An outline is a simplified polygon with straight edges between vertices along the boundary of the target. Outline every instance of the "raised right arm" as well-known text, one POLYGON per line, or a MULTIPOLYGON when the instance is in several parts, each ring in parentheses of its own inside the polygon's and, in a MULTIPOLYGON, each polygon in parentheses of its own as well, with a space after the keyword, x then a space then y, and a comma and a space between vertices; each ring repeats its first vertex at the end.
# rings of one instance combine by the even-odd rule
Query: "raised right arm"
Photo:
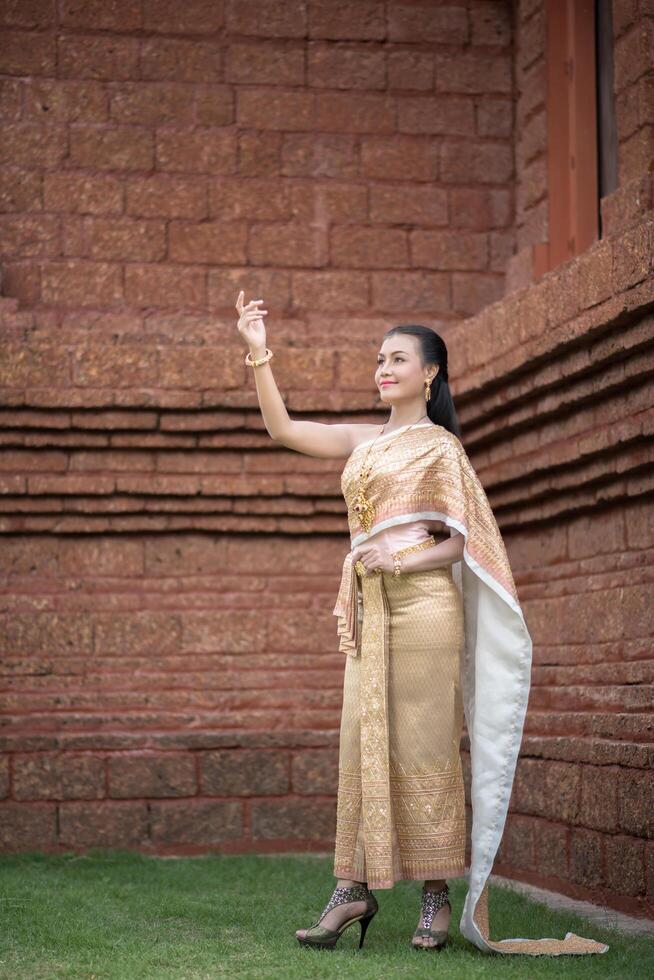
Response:
MULTIPOLYGON (((329 458, 348 457, 354 448, 354 426, 344 423, 325 424, 306 420, 294 420, 290 418, 274 378, 270 360, 264 364, 253 368, 259 402, 263 419, 271 438, 289 448, 311 456, 329 458)), ((252 350, 251 357, 254 361, 265 354, 265 348, 252 350)))
MULTIPOLYGON (((258 399, 265 426, 272 439, 291 449, 311 456, 327 458, 344 458, 350 455, 355 446, 356 425, 344 423, 326 424, 303 420, 293 420, 289 417, 285 404, 277 387, 269 359, 265 364, 248 369, 254 371, 258 399)), ((237 301, 236 308, 240 315, 238 329, 250 347, 250 356, 253 361, 265 355, 266 339, 263 317, 267 310, 259 310, 255 307, 262 300, 253 300, 244 307, 242 290, 237 301)))

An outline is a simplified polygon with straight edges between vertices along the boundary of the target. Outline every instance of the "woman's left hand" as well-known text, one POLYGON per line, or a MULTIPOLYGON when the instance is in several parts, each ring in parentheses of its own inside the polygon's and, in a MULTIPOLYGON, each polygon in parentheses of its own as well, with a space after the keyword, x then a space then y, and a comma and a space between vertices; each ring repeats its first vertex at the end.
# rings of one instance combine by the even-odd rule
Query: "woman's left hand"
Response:
POLYGON ((387 549, 375 543, 365 543, 352 549, 351 556, 353 566, 359 560, 363 563, 367 574, 376 573, 378 569, 381 572, 394 572, 394 564, 392 553, 387 549))

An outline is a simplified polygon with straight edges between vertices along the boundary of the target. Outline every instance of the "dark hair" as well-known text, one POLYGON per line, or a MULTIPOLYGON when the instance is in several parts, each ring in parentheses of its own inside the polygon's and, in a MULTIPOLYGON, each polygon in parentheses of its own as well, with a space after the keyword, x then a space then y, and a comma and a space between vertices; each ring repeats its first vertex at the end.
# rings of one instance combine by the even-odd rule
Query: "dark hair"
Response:
POLYGON ((426 411, 432 422, 446 428, 460 439, 461 431, 448 381, 448 357, 447 348, 441 336, 431 328, 417 324, 396 325, 387 331, 384 338, 397 334, 406 334, 417 337, 422 367, 436 363, 439 367, 437 375, 432 379, 430 399, 426 404, 426 411))

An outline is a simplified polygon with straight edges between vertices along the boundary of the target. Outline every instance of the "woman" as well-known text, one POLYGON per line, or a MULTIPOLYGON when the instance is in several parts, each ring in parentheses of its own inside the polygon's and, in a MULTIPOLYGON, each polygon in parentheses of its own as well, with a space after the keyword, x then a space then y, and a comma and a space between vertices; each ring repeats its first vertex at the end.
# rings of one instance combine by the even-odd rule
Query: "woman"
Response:
POLYGON ((360 922, 360 946, 378 906, 371 888, 390 888, 399 879, 423 879, 421 911, 412 943, 418 949, 439 949, 446 945, 450 914, 447 877, 468 877, 469 887, 460 923, 461 933, 483 951, 538 954, 605 952, 609 946, 568 933, 564 940, 489 939, 487 881, 503 831, 528 698, 531 646, 500 532, 482 487, 460 441, 460 432, 448 384, 447 349, 439 335, 423 325, 397 326, 387 331, 377 356, 375 383, 391 414, 385 424, 324 424, 290 419, 272 374, 260 299, 245 304, 242 290, 237 298, 238 330, 250 348, 245 362, 253 367, 262 414, 269 436, 287 447, 316 457, 346 458, 342 476, 352 547, 345 558, 336 606, 341 651, 346 655, 340 737, 335 861, 336 888, 315 925, 295 932, 302 945, 331 948, 349 925, 360 922), (470 739, 473 823, 471 869, 465 872, 465 798, 459 746, 464 714, 470 739))

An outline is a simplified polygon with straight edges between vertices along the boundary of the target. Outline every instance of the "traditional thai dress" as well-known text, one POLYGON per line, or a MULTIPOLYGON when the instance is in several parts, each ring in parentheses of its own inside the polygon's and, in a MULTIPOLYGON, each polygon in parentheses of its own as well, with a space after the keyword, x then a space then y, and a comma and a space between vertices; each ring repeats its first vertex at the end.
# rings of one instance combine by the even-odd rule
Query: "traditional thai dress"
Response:
POLYGON ((347 552, 334 614, 338 617, 339 649, 346 654, 341 722, 334 875, 367 882, 370 888, 390 888, 398 879, 468 878, 468 889, 460 922, 461 933, 484 952, 554 954, 606 953, 608 945, 568 932, 564 939, 489 939, 488 880, 504 828, 529 694, 532 647, 501 534, 483 488, 459 439, 446 428, 427 421, 378 437, 367 461, 373 465, 365 486, 366 510, 361 513, 358 476, 373 439, 358 445, 345 463, 340 484, 347 504, 352 549, 372 538, 393 552, 412 546, 431 547, 458 533, 465 538, 463 561, 426 571, 358 574, 347 552), (465 867, 466 815, 460 743, 464 717, 470 741, 472 822, 470 868, 465 867))

